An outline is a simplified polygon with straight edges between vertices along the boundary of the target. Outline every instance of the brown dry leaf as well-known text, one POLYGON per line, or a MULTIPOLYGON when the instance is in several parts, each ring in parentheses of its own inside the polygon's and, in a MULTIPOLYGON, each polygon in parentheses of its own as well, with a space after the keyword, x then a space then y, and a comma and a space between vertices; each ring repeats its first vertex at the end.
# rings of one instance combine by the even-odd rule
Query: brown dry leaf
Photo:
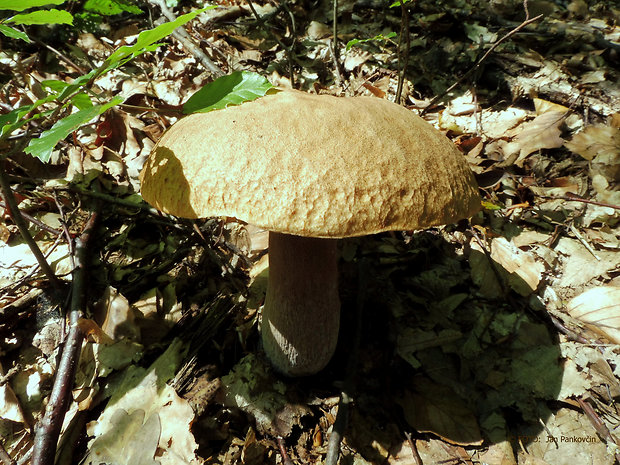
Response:
POLYGON ((11 233, 9 229, 4 222, 0 222, 0 242, 4 243, 4 244, 8 243, 9 240, 11 236, 11 233))
POLYGON ((555 246, 554 250, 562 255, 561 277, 553 284, 558 288, 576 288, 587 283, 591 280, 607 274, 608 272, 618 268, 618 251, 596 250, 596 259, 592 254, 582 243, 577 240, 566 237, 562 237, 555 246))
POLYGON ((565 358, 562 368, 562 383, 557 398, 560 400, 582 396, 592 387, 592 380, 585 374, 584 369, 587 369, 587 363, 585 367, 581 365, 579 360, 569 356, 570 351, 574 347, 566 347, 561 344, 562 354, 565 358))
POLYGON ((512 446, 509 441, 505 440, 500 442, 491 443, 485 451, 480 454, 479 458, 481 463, 489 465, 517 465, 512 446))
POLYGON ((596 432, 585 415, 578 411, 570 409, 561 409, 545 421, 545 428, 540 428, 534 435, 529 432, 522 432, 530 440, 525 449, 527 453, 522 449, 519 453, 519 463, 525 463, 540 464, 542 460, 554 465, 594 464, 601 465, 610 465, 614 463, 614 455, 607 452, 605 443, 601 441, 596 432))
POLYGON ((76 45, 86 53, 90 57, 96 60, 102 61, 106 59, 108 55, 112 52, 112 48, 107 44, 103 42, 96 37, 90 33, 83 33, 78 37, 76 45))
POLYGON ((596 125, 588 127, 574 136, 571 140, 565 143, 566 147, 573 152, 578 154, 587 160, 592 161, 592 175, 603 175, 608 182, 620 182, 620 128, 604 125, 596 125))
POLYGON ((559 104, 542 99, 538 98, 533 98, 534 107, 537 115, 540 115, 552 111, 560 112, 565 113, 569 111, 569 108, 559 104))
POLYGON ((95 308, 95 320, 100 324, 103 331, 110 339, 117 340, 121 338, 137 339, 139 335, 139 329, 135 323, 135 314, 127 299, 112 286, 108 286, 95 308))
POLYGON ((166 382, 174 376, 183 355, 183 345, 179 340, 175 340, 164 354, 148 369, 133 366, 129 368, 107 407, 96 421, 89 424, 87 428, 89 436, 94 436, 89 445, 89 454, 84 463, 89 464, 107 463, 120 465, 142 463, 151 465, 196 464, 201 463, 195 454, 197 444, 189 428, 194 419, 194 414, 188 402, 178 396, 174 390, 166 382))
POLYGON ((344 61, 344 66, 347 71, 352 71, 356 69, 360 66, 373 58, 372 54, 369 53, 361 49, 353 48, 347 52, 344 61))
POLYGON ((616 344, 620 344, 620 287, 608 286, 600 286, 588 290, 574 298, 569 302, 566 308, 567 312, 572 316, 586 323, 591 329, 604 336, 616 344))
MULTIPOLYGON (((459 463, 443 441, 435 438, 431 438, 426 440, 416 440, 415 443, 417 450, 423 464, 438 464, 459 463)), ((420 463, 413 459, 410 445, 405 441, 396 455, 388 457, 388 463, 391 465, 417 465, 420 463)))
POLYGON ((565 143, 566 147, 573 152, 590 161, 599 156, 607 157, 611 156, 620 157, 620 128, 604 125, 594 125, 586 128, 577 134, 569 141, 565 143))
POLYGON ((504 440, 499 442, 492 442, 484 451, 480 453, 479 458, 480 462, 473 462, 476 463, 483 463, 489 465, 517 465, 517 461, 509 441, 504 440))
POLYGON ((320 22, 316 21, 311 21, 306 31, 307 37, 313 40, 317 40, 326 38, 332 36, 332 29, 328 26, 320 22))
MULTIPOLYGON (((0 243, 0 286, 5 286, 18 281, 34 270, 39 269, 38 264, 28 245, 22 242, 18 242, 8 244, 0 243)), ((46 255, 49 264, 54 272, 58 275, 62 275, 70 273, 72 269, 69 250, 66 244, 58 244, 53 241, 41 240, 37 242, 42 252, 46 255)))
POLYGON ((221 378, 223 392, 225 396, 224 404, 230 407, 236 407, 251 415, 255 420, 258 431, 284 437, 288 436, 295 425, 299 425, 301 417, 309 413, 308 408, 300 404, 293 404, 288 401, 286 395, 287 388, 285 383, 276 379, 271 373, 271 369, 260 359, 253 354, 249 354, 238 362, 228 375, 221 378))
MULTIPOLYGON (((527 296, 537 289, 542 279, 542 274, 545 270, 545 265, 536 259, 532 253, 520 250, 513 244, 503 237, 497 237, 492 240, 491 247, 491 257, 495 264, 496 270, 503 276, 510 287, 516 292, 523 296, 527 296)), ((489 297, 498 297, 502 295, 501 285, 497 281, 496 274, 479 244, 472 240, 471 244, 472 252, 470 259, 472 278, 475 284, 480 287, 480 291, 489 297)))
POLYGON ((561 147, 565 141, 560 137, 561 133, 560 126, 563 121, 565 113, 562 111, 550 111, 537 116, 533 120, 523 124, 513 131, 514 136, 511 142, 504 144, 503 148, 505 157, 510 160, 516 157, 513 163, 519 166, 521 166, 526 158, 532 153, 542 149, 549 149, 561 147))
POLYGON ((433 433, 450 443, 463 446, 472 445, 480 445, 483 441, 475 416, 462 400, 447 386, 437 384, 427 379, 417 378, 414 390, 406 390, 401 398, 396 400, 403 409, 404 414, 408 423, 419 432, 433 433))
MULTIPOLYGON (((9 383, 8 382, 0 385, 0 420, 8 420, 26 425, 28 424, 23 413, 21 405, 9 383)), ((0 375, 4 376, 6 374, 0 363, 0 375)))
POLYGON ((477 113, 473 112, 474 104, 470 94, 465 94, 470 96, 470 101, 464 98, 453 101, 449 111, 445 111, 440 114, 438 124, 439 128, 443 130, 450 130, 457 133, 472 134, 479 132, 488 139, 498 139, 506 136, 510 130, 523 122, 527 115, 525 110, 517 108, 508 108, 502 111, 492 111, 485 108, 477 113))

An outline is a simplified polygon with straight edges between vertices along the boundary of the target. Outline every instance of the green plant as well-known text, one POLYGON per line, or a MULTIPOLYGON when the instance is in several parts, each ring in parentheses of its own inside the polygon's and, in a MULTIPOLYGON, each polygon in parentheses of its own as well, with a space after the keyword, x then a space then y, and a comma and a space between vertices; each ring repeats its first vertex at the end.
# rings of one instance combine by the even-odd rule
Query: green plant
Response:
POLYGON ((354 46, 358 44, 363 43, 374 41, 387 41, 396 36, 397 35, 395 32, 391 32, 385 35, 379 34, 371 38, 363 39, 353 39, 346 43, 346 51, 348 51, 354 46))
POLYGON ((23 40, 29 43, 31 42, 27 34, 11 26, 17 25, 65 24, 73 24, 73 16, 67 11, 55 9, 36 9, 33 11, 22 13, 27 10, 49 5, 62 5, 66 0, 21 0, 18 2, 15 0, 0 0, 0 10, 18 12, 7 18, 0 19, 0 33, 11 38, 23 40))
MULTIPOLYGON (((32 103, 23 105, 6 114, 0 115, 0 143, 4 141, 17 130, 34 120, 39 120, 40 125, 51 128, 42 132, 39 136, 30 140, 23 150, 45 162, 49 161, 52 151, 58 142, 67 137, 70 133, 110 108, 123 102, 123 97, 95 93, 93 84, 95 80, 108 72, 125 64, 143 53, 156 50, 160 45, 159 41, 171 34, 175 28, 188 22, 204 11, 215 7, 210 6, 178 17, 175 21, 162 24, 152 29, 141 32, 134 44, 120 47, 111 54, 102 65, 86 74, 78 77, 69 83, 58 80, 47 80, 40 83, 47 95, 32 103)), ((25 4, 34 7, 50 2, 50 0, 23 0, 25 4)), ((8 18, 5 23, 13 20, 13 24, 26 24, 27 18, 16 18, 19 14, 8 18)), ((7 4, 15 0, 0 0, 0 8, 8 9, 7 4)), ((27 35, 15 30, 15 35, 23 34, 22 40, 27 40, 27 35)), ((51 0, 60 5, 65 0, 51 0)), ((46 15, 46 17, 53 19, 53 15, 46 15)), ((46 9, 43 13, 53 11, 46 9)))
POLYGON ((99 31, 100 26, 104 21, 105 17, 127 13, 139 15, 144 12, 130 0, 86 0, 82 7, 82 11, 75 14, 76 26, 78 29, 95 33, 99 31))

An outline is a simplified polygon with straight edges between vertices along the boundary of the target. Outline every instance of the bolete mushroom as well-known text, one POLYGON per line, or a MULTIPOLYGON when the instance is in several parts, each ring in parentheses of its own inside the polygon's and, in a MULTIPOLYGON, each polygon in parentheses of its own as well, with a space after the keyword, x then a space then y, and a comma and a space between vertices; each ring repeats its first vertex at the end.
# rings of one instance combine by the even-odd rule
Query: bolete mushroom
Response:
POLYGON ((309 375, 321 370, 329 361, 336 347, 339 328, 339 304, 336 238, 366 235, 391 230, 410 230, 451 223, 474 214, 480 207, 480 199, 474 178, 462 154, 447 138, 409 110, 383 99, 372 97, 341 98, 294 91, 281 91, 241 105, 185 117, 168 129, 153 150, 141 174, 142 198, 161 211, 185 218, 217 216, 233 217, 269 230, 269 283, 262 315, 262 341, 267 356, 278 371, 291 376, 309 375))

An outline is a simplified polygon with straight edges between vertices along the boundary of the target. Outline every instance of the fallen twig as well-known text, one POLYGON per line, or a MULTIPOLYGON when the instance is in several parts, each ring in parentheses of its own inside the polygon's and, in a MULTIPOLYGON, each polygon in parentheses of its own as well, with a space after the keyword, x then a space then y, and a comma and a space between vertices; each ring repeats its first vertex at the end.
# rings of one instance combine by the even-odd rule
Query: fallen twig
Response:
POLYGON ((412 457, 415 463, 415 465, 423 465, 422 459, 421 458, 418 452, 415 442, 412 437, 412 436, 409 432, 405 432, 405 435, 410 446, 412 453, 412 457))
POLYGON ((529 19, 529 12, 527 8, 527 0, 524 0, 524 8, 526 12, 526 17, 524 21, 495 42, 491 46, 487 51, 472 67, 447 89, 433 98, 428 105, 422 110, 420 114, 423 115, 447 94, 459 85, 478 69, 480 66, 500 44, 515 34, 528 25, 537 21, 545 15, 542 14, 529 19))
POLYGON ((340 71, 340 65, 338 43, 338 0, 333 0, 333 15, 332 32, 333 36, 332 41, 330 44, 330 49, 337 81, 338 84, 342 83, 342 77, 340 71))
POLYGON ((567 192, 566 195, 556 196, 545 196, 541 195, 538 196, 547 199, 560 199, 569 201, 573 201, 585 203, 599 206, 613 209, 620 210, 620 205, 616 205, 592 200, 583 198, 571 192, 567 192))
POLYGON ((278 445, 283 461, 284 465, 294 465, 293 461, 289 457, 285 447, 284 441, 282 437, 278 437, 277 440, 278 445))
MULTIPOLYGON (((617 446, 618 444, 617 440, 596 412, 590 403, 583 398, 576 398, 584 413, 600 437, 609 445, 611 443, 617 446)), ((615 448, 615 457, 617 462, 620 463, 620 452, 617 452, 617 447, 615 448)))
MULTIPOLYGON (((59 230, 48 225, 34 217, 24 212, 20 212, 22 217, 29 222, 35 225, 41 229, 51 233, 52 234, 57 236, 63 233, 59 230)), ((7 208, 6 204, 4 202, 0 202, 0 207, 7 208)))
POLYGON ((2 441, 0 441, 0 462, 5 465, 14 465, 16 464, 15 460, 11 458, 9 454, 6 451, 2 443, 2 441))
POLYGON ((401 0, 400 4, 401 8, 401 19, 400 36, 398 46, 398 55, 399 75, 395 99, 395 103, 400 104, 405 76, 407 70, 411 44, 410 37, 409 14, 408 6, 405 4, 405 0, 401 0), (405 44, 404 57, 402 47, 404 39, 405 44))
POLYGON ((66 411, 70 401, 75 372, 78 363, 80 350, 84 335, 78 325, 79 319, 83 317, 86 304, 86 279, 88 259, 88 248, 93 236, 95 225, 99 215, 96 211, 91 216, 82 233, 75 241, 75 268, 73 272, 73 282, 69 316, 69 332, 65 341, 49 401, 44 416, 36 426, 33 450, 32 465, 53 465, 58 441, 66 411))
MULTIPOLYGON (((205 68, 217 77, 223 76, 225 74, 200 48, 194 41, 187 31, 182 26, 174 30, 172 34, 182 45, 185 49, 195 57, 203 66, 205 68)), ((172 11, 167 7, 165 0, 150 0, 151 3, 159 7, 163 15, 171 22, 177 19, 172 11)))
POLYGON ((361 341, 363 326, 363 311, 368 280, 369 266, 368 262, 362 258, 359 264, 358 287, 356 306, 354 337, 351 347, 346 369, 346 374, 341 394, 336 417, 328 443, 326 456, 324 465, 337 465, 340 452, 340 445, 347 427, 350 407, 353 400, 351 394, 354 389, 354 380, 357 367, 358 354, 361 341))
POLYGON ((62 286, 60 281, 51 268, 44 255, 35 241, 28 231, 28 227, 19 209, 12 192, 4 170, 4 160, 0 166, 0 185, 4 202, 8 206, 8 210, 24 241, 29 247, 42 270, 52 285, 55 290, 59 290, 62 286))

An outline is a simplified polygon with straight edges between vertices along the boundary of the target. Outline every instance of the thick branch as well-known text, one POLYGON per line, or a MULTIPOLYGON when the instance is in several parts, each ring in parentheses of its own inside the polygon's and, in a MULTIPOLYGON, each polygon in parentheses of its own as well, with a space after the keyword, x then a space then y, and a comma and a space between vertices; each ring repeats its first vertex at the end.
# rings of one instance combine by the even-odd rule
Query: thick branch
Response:
POLYGON ((52 390, 44 416, 37 425, 33 449, 32 465, 53 465, 59 436, 68 405, 72 397, 72 389, 75 372, 79 359, 80 351, 84 335, 78 325, 79 319, 83 316, 86 305, 86 292, 88 253, 88 247, 91 240, 98 215, 93 213, 82 234, 75 242, 75 267, 73 274, 72 296, 69 317, 70 329, 63 348, 61 358, 52 390))

